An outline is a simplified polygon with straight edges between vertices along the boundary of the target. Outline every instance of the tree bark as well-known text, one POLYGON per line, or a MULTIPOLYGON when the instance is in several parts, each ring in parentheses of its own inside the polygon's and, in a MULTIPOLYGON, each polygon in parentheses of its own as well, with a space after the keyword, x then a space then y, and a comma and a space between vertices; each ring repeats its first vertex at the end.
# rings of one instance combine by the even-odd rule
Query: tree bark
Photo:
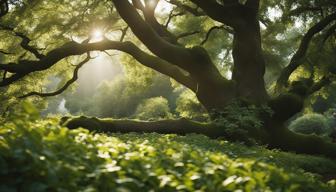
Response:
POLYGON ((267 93, 265 87, 264 77, 265 71, 265 62, 262 53, 260 30, 259 24, 257 19, 248 19, 245 25, 235 29, 233 48, 234 67, 233 70, 232 78, 237 84, 237 89, 239 97, 245 98, 255 103, 264 103, 268 99, 267 93))

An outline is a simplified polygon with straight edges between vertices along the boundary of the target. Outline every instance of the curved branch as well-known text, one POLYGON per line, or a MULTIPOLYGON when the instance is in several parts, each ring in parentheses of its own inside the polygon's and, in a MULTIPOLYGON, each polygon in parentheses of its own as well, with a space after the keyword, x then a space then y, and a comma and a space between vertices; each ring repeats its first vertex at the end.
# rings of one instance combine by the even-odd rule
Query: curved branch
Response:
POLYGON ((22 78, 30 73, 38 71, 42 71, 47 69, 51 67, 61 60, 65 58, 70 56, 81 55, 88 52, 93 51, 118 50, 129 54, 142 64, 155 70, 161 73, 173 78, 180 83, 193 90, 196 89, 196 84, 192 78, 185 72, 179 68, 173 65, 166 61, 154 56, 148 54, 137 47, 137 46, 130 42, 126 42, 112 41, 106 39, 100 42, 92 43, 84 43, 82 44, 74 42, 69 42, 62 46, 51 51, 42 59, 38 61, 31 61, 23 60, 16 64, 15 63, 5 64, 0 64, 0 70, 7 71, 15 74, 8 78, 0 82, 0 86, 7 86, 12 83, 22 78))
MULTIPOLYGON (((166 40, 170 43, 177 45, 178 44, 176 36, 169 31, 168 30, 166 26, 159 23, 155 16, 155 10, 159 2, 158 0, 153 0, 149 1, 145 1, 145 6, 142 10, 145 20, 155 31, 158 35, 166 40)), ((138 1, 140 0, 136 0, 138 1)))
POLYGON ((174 17, 182 16, 184 14, 181 12, 174 14, 174 8, 170 13, 166 22, 164 26, 165 26, 167 29, 170 23, 174 17))
POLYGON ((213 75, 207 77, 206 81, 215 79, 220 80, 225 80, 216 67, 213 63, 207 51, 201 47, 187 48, 171 43, 157 33, 147 22, 143 20, 141 16, 132 5, 128 1, 122 0, 113 0, 115 6, 120 15, 124 21, 128 24, 135 35, 151 52, 160 58, 186 71, 197 81, 201 79, 204 80, 204 72, 207 71, 213 75))
POLYGON ((26 98, 31 96, 48 97, 54 96, 58 95, 62 93, 71 85, 78 79, 78 75, 79 69, 91 59, 90 55, 88 53, 88 56, 81 62, 78 65, 77 64, 73 73, 73 77, 68 81, 67 81, 65 85, 56 91, 48 93, 33 92, 17 97, 21 99, 26 98))
POLYGON ((280 76, 277 81, 277 85, 278 89, 280 89, 285 86, 287 85, 290 75, 301 65, 304 58, 305 57, 311 41, 316 34, 320 32, 324 29, 332 22, 336 20, 336 13, 332 13, 334 14, 329 15, 309 29, 307 33, 304 36, 301 41, 301 43, 298 49, 292 58, 290 62, 283 70, 280 75, 280 76))
MULTIPOLYGON (((0 83, 0 87, 4 87, 9 85, 21 79, 28 74, 15 74, 7 78, 6 77, 4 78, 3 79, 0 83)), ((6 71, 5 72, 6 74, 6 71)))
POLYGON ((225 29, 226 30, 230 33, 233 34, 234 32, 233 30, 225 28, 225 26, 223 25, 221 26, 214 26, 209 29, 204 40, 201 42, 201 45, 204 45, 208 40, 213 31, 221 29, 225 29))
POLYGON ((150 51, 159 57, 175 65, 177 65, 188 72, 191 71, 194 66, 192 66, 192 62, 190 50, 170 43, 160 36, 153 29, 148 23, 143 20, 136 10, 128 1, 122 0, 113 0, 115 6, 120 15, 123 19, 130 27, 133 32, 138 38, 142 42, 143 42, 150 51))
POLYGON ((14 29, 14 28, 0 24, 0 28, 4 30, 10 31, 14 33, 15 35, 16 36, 21 38, 22 40, 20 44, 21 47, 26 50, 33 54, 36 58, 41 59, 45 56, 39 52, 37 49, 29 45, 29 44, 31 41, 31 39, 27 36, 24 34, 20 32, 16 32, 14 29))

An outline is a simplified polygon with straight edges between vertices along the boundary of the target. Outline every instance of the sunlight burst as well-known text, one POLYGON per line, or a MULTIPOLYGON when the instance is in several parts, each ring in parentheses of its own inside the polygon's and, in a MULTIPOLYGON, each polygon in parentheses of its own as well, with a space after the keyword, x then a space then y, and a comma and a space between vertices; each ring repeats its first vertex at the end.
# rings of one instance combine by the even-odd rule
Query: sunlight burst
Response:
POLYGON ((103 40, 104 35, 102 31, 103 30, 97 29, 95 29, 92 33, 91 35, 92 41, 97 42, 103 40))

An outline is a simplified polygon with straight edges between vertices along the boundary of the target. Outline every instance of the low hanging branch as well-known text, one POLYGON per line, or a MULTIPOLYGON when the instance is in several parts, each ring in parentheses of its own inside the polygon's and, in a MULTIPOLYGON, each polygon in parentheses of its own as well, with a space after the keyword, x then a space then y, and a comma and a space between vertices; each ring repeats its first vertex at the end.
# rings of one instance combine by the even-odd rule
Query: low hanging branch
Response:
POLYGON ((68 81, 67 81, 65 85, 58 90, 53 92, 48 93, 32 92, 29 93, 18 97, 22 99, 25 98, 32 96, 47 97, 55 96, 58 95, 62 93, 71 85, 78 79, 78 75, 79 69, 85 65, 91 58, 89 54, 89 52, 87 56, 82 62, 81 62, 77 65, 73 73, 73 77, 68 81))
MULTIPOLYGON (((65 117, 61 119, 61 125, 68 127, 70 129, 83 128, 93 132, 104 133, 128 133, 132 132, 141 133, 149 133, 172 134, 182 135, 193 134, 202 134, 212 138, 224 138, 233 141, 241 141, 246 142, 247 140, 239 133, 235 133, 226 128, 225 126, 217 123, 201 123, 186 119, 150 121, 122 120, 90 118, 91 117, 80 116, 82 117, 73 118, 65 117)), ((285 150, 291 150, 295 149, 297 152, 311 154, 321 154, 332 158, 336 158, 336 144, 331 143, 322 138, 312 135, 304 135, 295 133, 288 130, 275 130, 275 133, 264 133, 263 138, 256 136, 257 141, 261 143, 271 140, 271 145, 268 145, 269 148, 278 148, 280 147, 285 150), (276 134, 275 139, 273 134, 276 134), (301 146, 307 146, 305 148, 301 146)), ((251 134, 251 139, 253 134, 258 135, 258 131, 262 131, 258 129, 251 134)))
POLYGON ((196 84, 192 78, 188 74, 178 67, 164 60, 149 54, 143 51, 134 44, 130 42, 113 41, 106 39, 102 41, 93 43, 83 43, 71 42, 67 43, 60 47, 50 51, 40 60, 36 61, 32 61, 22 60, 17 63, 0 64, 0 70, 7 72, 13 73, 13 75, 4 79, 0 83, 0 87, 7 86, 21 79, 27 75, 34 72, 41 71, 48 69, 63 59, 70 56, 81 55, 90 51, 94 51, 117 50, 124 52, 130 55, 135 58, 138 62, 163 74, 167 75, 173 78, 178 82, 193 90, 196 89, 196 84))

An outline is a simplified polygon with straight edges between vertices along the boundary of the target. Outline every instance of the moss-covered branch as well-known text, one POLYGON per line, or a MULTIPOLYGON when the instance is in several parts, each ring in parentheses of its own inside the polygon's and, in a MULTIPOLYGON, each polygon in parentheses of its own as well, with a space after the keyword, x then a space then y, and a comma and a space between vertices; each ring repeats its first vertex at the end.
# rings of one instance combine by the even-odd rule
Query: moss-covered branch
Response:
MULTIPOLYGON (((176 134, 181 135, 192 134, 192 133, 205 135, 211 138, 224 138, 233 141, 241 140, 246 141, 244 137, 237 132, 234 133, 225 128, 225 125, 223 125, 212 123, 201 123, 185 119, 170 120, 150 121, 123 120, 103 119, 91 118, 82 116, 74 118, 64 117, 61 122, 62 124, 71 129, 81 128, 80 127, 93 131, 107 133, 117 133, 115 132, 126 133, 134 132, 141 133, 152 133, 152 132, 164 134, 176 134)), ((271 148, 276 148, 288 151, 294 151, 299 153, 323 155, 332 158, 336 158, 336 144, 326 141, 319 137, 315 136, 298 134, 290 131, 281 123, 274 123, 270 124, 265 124, 268 128, 266 131, 262 130, 259 132, 249 132, 250 137, 256 139, 261 143, 267 145, 271 148)))
POLYGON ((219 126, 213 124, 201 123, 185 119, 171 120, 149 121, 125 120, 101 119, 95 118, 91 118, 83 116, 71 119, 63 118, 63 124, 67 127, 71 129, 75 129, 81 127, 93 131, 109 133, 117 132, 124 133, 134 132, 143 133, 149 133, 154 132, 164 134, 174 134, 183 135, 193 133, 199 134, 203 134, 212 138, 217 138, 225 135, 225 130, 219 126))

